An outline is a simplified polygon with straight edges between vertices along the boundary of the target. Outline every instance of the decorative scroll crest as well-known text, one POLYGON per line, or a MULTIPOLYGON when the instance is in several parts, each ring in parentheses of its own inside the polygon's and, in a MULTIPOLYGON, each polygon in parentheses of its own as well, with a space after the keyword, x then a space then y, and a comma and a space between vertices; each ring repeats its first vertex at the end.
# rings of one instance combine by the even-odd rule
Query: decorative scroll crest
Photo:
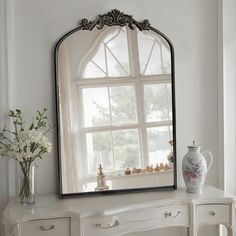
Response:
POLYGON ((114 9, 106 14, 100 15, 99 16, 96 20, 92 21, 87 21, 89 20, 85 18, 81 21, 80 25, 83 31, 84 30, 91 30, 95 27, 97 26, 97 29, 102 29, 105 25, 109 26, 113 26, 115 25, 120 26, 124 26, 128 25, 129 28, 133 30, 134 28, 134 24, 140 31, 145 30, 149 30, 150 28, 150 24, 148 20, 146 18, 143 22, 139 22, 137 21, 130 15, 125 14, 116 9, 114 9))

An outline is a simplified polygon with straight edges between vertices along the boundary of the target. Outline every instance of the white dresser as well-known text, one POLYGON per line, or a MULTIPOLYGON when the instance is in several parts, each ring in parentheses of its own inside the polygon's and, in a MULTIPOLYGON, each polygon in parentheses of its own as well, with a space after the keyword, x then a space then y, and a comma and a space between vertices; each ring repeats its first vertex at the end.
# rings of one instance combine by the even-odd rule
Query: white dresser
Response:
POLYGON ((196 236, 200 225, 216 225, 221 224, 225 225, 228 230, 228 235, 234 235, 233 229, 235 218, 235 197, 227 194, 217 188, 211 187, 205 187, 202 195, 186 193, 184 189, 172 190, 174 191, 137 193, 107 196, 67 199, 59 199, 54 195, 40 195, 36 200, 36 204, 31 207, 20 206, 12 199, 5 210, 3 215, 2 222, 4 226, 5 236, 106 236, 114 236, 123 235, 128 233, 144 231, 163 227, 178 226, 189 227, 189 236, 196 236))

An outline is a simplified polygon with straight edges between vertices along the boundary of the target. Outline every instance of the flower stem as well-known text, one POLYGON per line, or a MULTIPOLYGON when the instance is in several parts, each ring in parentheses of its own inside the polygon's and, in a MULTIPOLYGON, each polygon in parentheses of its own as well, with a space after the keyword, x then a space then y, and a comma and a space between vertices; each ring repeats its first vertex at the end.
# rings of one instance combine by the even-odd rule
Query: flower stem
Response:
POLYGON ((33 194, 31 188, 30 174, 30 170, 31 164, 33 162, 23 162, 25 163, 20 163, 21 169, 23 174, 22 179, 22 181, 20 186, 19 195, 18 193, 19 202, 22 204, 26 202, 31 202, 33 197, 32 194, 33 194))

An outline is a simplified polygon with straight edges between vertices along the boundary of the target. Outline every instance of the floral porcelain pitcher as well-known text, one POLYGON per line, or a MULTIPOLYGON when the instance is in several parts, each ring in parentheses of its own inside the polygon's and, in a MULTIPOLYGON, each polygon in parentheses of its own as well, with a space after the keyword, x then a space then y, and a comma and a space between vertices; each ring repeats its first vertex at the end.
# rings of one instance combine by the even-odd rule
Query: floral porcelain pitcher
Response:
POLYGON ((202 153, 200 151, 200 147, 195 144, 194 140, 192 145, 188 146, 188 151, 185 155, 183 159, 182 166, 182 170, 183 176, 186 186, 186 191, 192 193, 202 193, 202 188, 208 171, 211 166, 213 161, 213 157, 211 153, 212 152, 206 151, 202 153), (207 163, 205 158, 206 156, 210 157, 210 159, 208 167, 207 168, 207 163))

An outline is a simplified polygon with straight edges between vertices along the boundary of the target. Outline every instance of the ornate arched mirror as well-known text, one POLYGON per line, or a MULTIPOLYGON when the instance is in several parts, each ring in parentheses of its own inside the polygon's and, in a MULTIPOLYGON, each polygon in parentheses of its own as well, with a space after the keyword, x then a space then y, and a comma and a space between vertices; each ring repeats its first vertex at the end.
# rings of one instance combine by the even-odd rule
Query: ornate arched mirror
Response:
POLYGON ((63 36, 56 45, 55 53, 58 123, 58 136, 60 183, 60 196, 102 194, 120 193, 130 191, 138 191, 162 189, 176 189, 176 153, 174 91, 174 58, 172 45, 166 36, 151 26, 147 19, 140 23, 131 17, 117 10, 113 10, 109 13, 99 16, 95 21, 82 20, 80 26, 63 36))

